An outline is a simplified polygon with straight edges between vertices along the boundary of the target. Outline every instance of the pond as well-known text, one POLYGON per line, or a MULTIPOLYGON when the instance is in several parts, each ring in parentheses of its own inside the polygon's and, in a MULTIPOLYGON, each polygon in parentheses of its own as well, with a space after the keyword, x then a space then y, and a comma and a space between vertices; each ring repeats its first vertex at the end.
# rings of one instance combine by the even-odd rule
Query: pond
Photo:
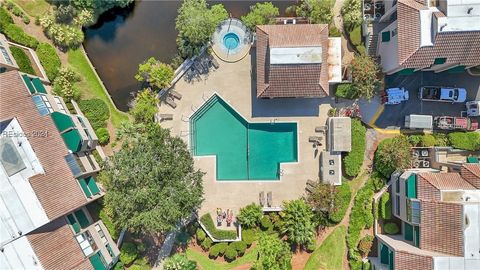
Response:
MULTIPOLYGON (((177 34, 175 27, 175 20, 181 1, 136 1, 135 5, 122 9, 113 9, 101 16, 96 24, 86 29, 84 45, 88 55, 118 108, 124 111, 128 110, 128 103, 132 98, 132 93, 140 88, 140 84, 134 79, 139 63, 152 56, 164 62, 170 62, 177 50, 175 41, 177 34)), ((259 1, 207 1, 210 5, 222 3, 232 16, 238 18, 249 11, 249 7, 259 1)), ((287 7, 296 3, 298 1, 283 1, 272 1, 279 9, 282 14, 287 7)))

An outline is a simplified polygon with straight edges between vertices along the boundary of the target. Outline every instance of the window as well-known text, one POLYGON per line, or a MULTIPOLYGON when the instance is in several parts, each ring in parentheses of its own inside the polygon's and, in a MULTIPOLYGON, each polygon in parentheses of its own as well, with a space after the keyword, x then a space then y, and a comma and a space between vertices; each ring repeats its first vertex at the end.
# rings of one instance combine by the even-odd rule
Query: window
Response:
POLYGON ((395 196, 396 204, 395 211, 397 216, 401 215, 400 214, 400 196, 398 195, 395 196))
POLYGON ((415 224, 419 224, 420 222, 420 211, 421 205, 420 207, 420 202, 416 200, 413 200, 407 199, 406 203, 407 209, 407 220, 410 222, 415 224))
POLYGON ((64 113, 64 114, 68 114, 68 113, 62 103, 59 97, 55 96, 54 99, 56 104, 60 111, 64 113))
POLYGON ((88 231, 85 231, 85 232, 76 236, 77 241, 80 245, 85 256, 88 256, 92 254, 97 248, 94 241, 92 237, 88 231))
POLYGON ((5 60, 9 65, 13 65, 13 63, 9 55, 8 54, 6 49, 2 46, 1 48, 0 46, 0 49, 2 53, 3 57, 5 60))
POLYGON ((69 155, 65 156, 65 159, 71 171, 74 176, 78 176, 82 174, 82 170, 76 160, 75 156, 72 154, 67 154, 69 155))
POLYGON ((396 28, 391 31, 391 36, 393 37, 397 35, 398 31, 398 29, 396 28))
POLYGON ((446 62, 446 58, 435 58, 433 66, 434 65, 444 64, 446 62))
POLYGON ((32 96, 34 103, 39 111, 40 115, 44 116, 49 114, 49 113, 53 112, 53 109, 50 103, 45 95, 36 95, 32 96))
POLYGON ((396 193, 400 193, 400 179, 398 178, 397 177, 395 185, 396 191, 396 193))
POLYGON ((382 42, 389 42, 390 40, 390 31, 384 31, 386 32, 382 32, 382 42))

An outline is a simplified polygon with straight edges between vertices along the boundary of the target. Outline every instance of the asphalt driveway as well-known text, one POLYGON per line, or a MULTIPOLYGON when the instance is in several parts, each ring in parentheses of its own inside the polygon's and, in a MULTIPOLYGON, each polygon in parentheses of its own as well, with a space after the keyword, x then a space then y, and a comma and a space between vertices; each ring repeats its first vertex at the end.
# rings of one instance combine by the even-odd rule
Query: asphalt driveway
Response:
POLYGON ((386 76, 385 80, 386 88, 397 87, 404 87, 409 91, 410 97, 409 101, 403 103, 398 105, 385 105, 385 109, 375 122, 375 125, 380 128, 391 128, 395 129, 399 127, 403 128, 405 116, 411 114, 420 114, 438 116, 461 116, 461 111, 465 110, 465 103, 456 103, 456 104, 440 102, 422 101, 418 98, 418 93, 420 86, 449 86, 466 88, 467 92, 467 101, 480 98, 480 76, 472 76, 467 73, 455 74, 451 74, 447 72, 440 73, 428 72, 417 72, 411 75, 394 75, 386 76))

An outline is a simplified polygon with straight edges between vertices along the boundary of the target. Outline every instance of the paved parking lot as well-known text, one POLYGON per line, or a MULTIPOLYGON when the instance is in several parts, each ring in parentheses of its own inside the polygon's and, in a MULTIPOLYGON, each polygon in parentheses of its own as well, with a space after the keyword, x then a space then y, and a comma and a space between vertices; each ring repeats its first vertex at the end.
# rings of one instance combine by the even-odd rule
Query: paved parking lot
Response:
POLYGON ((395 87, 404 87, 409 91, 410 97, 409 101, 403 103, 398 105, 385 105, 385 109, 375 122, 375 125, 380 128, 393 128, 404 127, 404 120, 406 115, 413 114, 423 114, 437 116, 460 116, 461 112, 465 110, 464 103, 455 104, 449 103, 439 102, 421 101, 418 97, 418 93, 420 86, 453 86, 466 88, 467 92, 467 101, 480 99, 480 76, 472 76, 467 73, 456 74, 452 74, 445 72, 441 73, 427 72, 416 72, 415 74, 409 75, 394 75, 386 76, 385 80, 386 88, 395 87))

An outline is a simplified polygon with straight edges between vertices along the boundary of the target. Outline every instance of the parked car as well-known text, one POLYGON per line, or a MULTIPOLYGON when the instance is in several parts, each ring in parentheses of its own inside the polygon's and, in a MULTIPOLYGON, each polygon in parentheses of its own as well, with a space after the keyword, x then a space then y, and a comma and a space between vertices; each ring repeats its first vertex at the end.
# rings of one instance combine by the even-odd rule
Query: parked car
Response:
POLYGON ((386 105, 394 105, 402 103, 404 101, 408 101, 409 97, 409 93, 406 89, 402 87, 403 88, 389 88, 380 94, 382 103, 386 105))
POLYGON ((413 114, 405 116, 405 127, 411 129, 432 129, 433 127, 433 117, 430 115, 418 115, 413 114))
POLYGON ((457 103, 461 103, 466 101, 467 92, 465 88, 446 87, 432 86, 424 86, 420 88, 419 93, 419 97, 421 100, 428 101, 448 102, 457 103))
POLYGON ((434 122, 435 128, 446 130, 463 130, 474 131, 478 129, 478 123, 476 119, 465 117, 459 117, 443 116, 439 116, 434 118, 434 122))

